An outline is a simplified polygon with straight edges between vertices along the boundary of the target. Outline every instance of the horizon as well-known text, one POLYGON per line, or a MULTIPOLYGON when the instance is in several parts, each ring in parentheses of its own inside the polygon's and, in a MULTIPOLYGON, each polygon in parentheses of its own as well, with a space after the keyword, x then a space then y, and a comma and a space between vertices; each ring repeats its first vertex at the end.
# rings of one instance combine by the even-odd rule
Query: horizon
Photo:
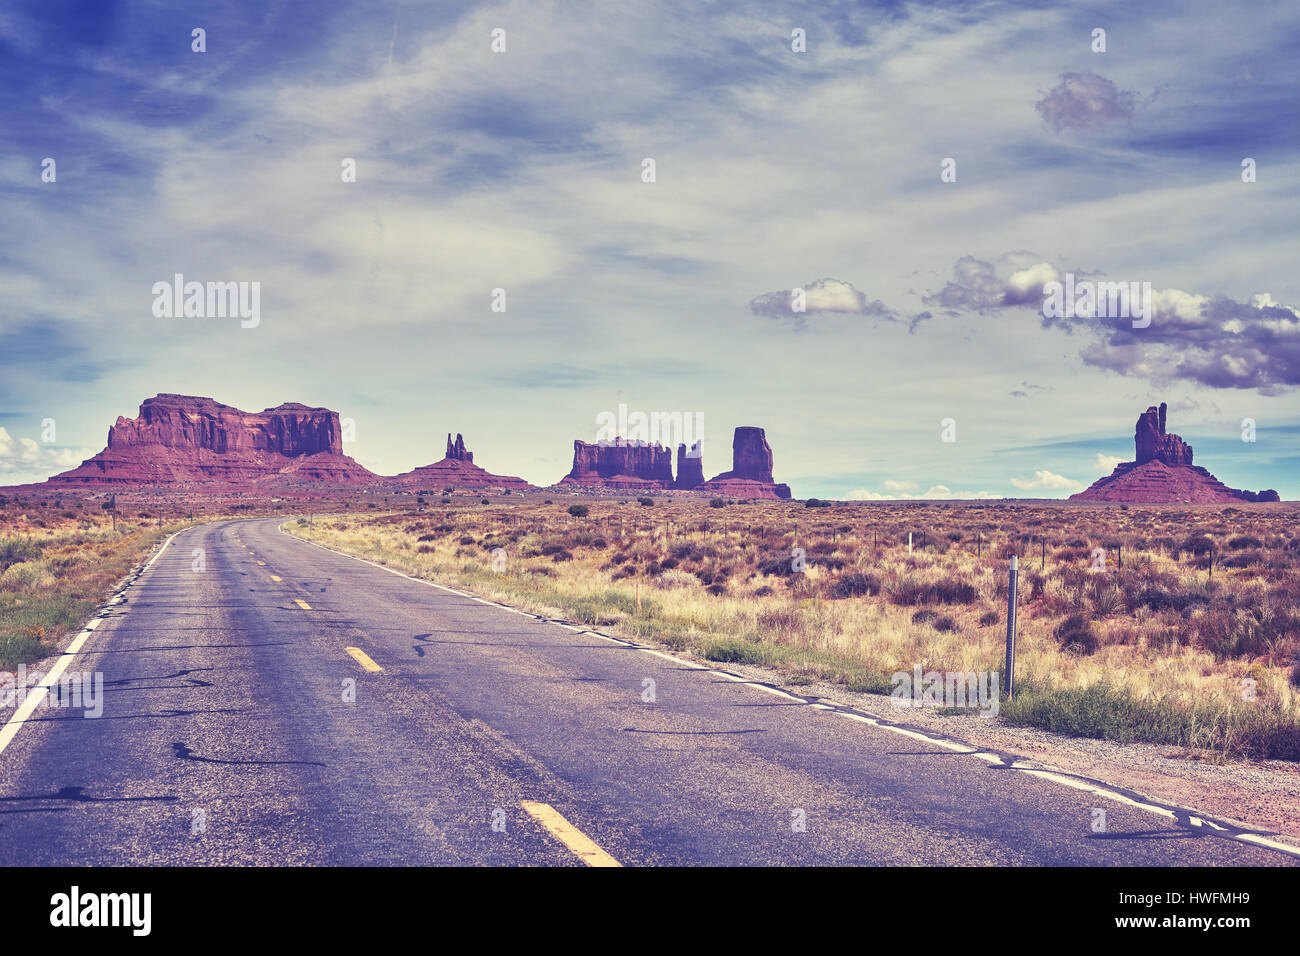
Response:
MULTIPOLYGON (((831 500, 847 502, 857 501, 876 502, 901 501, 931 501, 935 502, 956 501, 1006 501, 1047 502, 1067 500, 1074 492, 1072 490, 1060 497, 1009 494, 1005 495, 997 495, 988 493, 950 497, 942 493, 951 490, 944 487, 933 487, 921 494, 911 494, 910 489, 895 487, 889 489, 895 493, 873 494, 859 494, 841 497, 827 496, 831 500)), ((290 399, 256 410, 235 406, 211 396, 188 395, 176 392, 160 392, 141 403, 164 397, 210 401, 221 407, 230 408, 241 413, 254 415, 263 414, 287 407, 296 407, 312 411, 326 411, 338 414, 338 410, 323 406, 300 402, 290 399)), ((724 462, 716 472, 705 458, 704 470, 706 478, 710 478, 729 469, 732 464, 730 439, 726 444, 726 454, 724 462)), ((636 444, 639 440, 617 435, 613 440, 607 439, 595 438, 588 442, 586 439, 574 439, 571 444, 581 441, 591 445, 603 445, 623 443, 636 444)), ((564 474, 552 480, 536 480, 525 475, 511 476, 522 478, 539 489, 544 490, 555 488, 564 474)), ((390 473, 374 472, 378 478, 392 478, 422 466, 432 464, 443 459, 440 457, 420 462, 404 470, 390 473)), ((678 443, 667 444, 656 441, 642 441, 641 444, 658 448, 675 453, 678 447, 678 443)), ((453 437, 462 438, 464 433, 452 430, 447 433, 442 446, 445 452, 446 445, 453 437)), ((1195 441, 1188 440, 1197 456, 1197 464, 1201 467, 1207 467, 1200 456, 1201 452, 1196 452, 1197 445, 1195 441)), ((506 473, 488 467, 481 461, 474 462, 489 472, 500 475, 506 473)), ((40 483, 14 483, 0 486, 0 490, 40 483)), ((348 431, 348 418, 340 414, 344 434, 348 431)), ((88 492, 115 487, 110 485, 87 487, 88 492)), ((819 497, 815 495, 794 494, 793 497, 798 500, 819 497)), ((466 439, 465 446, 470 453, 475 453, 474 443, 466 439)), ((1132 458, 1125 457, 1117 459, 1116 464, 1132 462, 1132 458)), ((1170 428, 1168 433, 1186 440, 1187 436, 1181 435, 1170 428)), ((672 461, 673 474, 677 476, 677 463, 672 461)), ((1143 413, 1156 410, 1159 406, 1150 406, 1143 413)), ((774 464, 774 470, 779 480, 779 465, 774 464)), ((344 454, 349 454, 346 441, 343 446, 344 454)), ((775 446, 773 452, 774 460, 779 461, 775 446)), ((1262 491, 1263 487, 1245 489, 1251 491, 1262 491)), ((763 426, 746 426, 738 425, 734 428, 749 427, 763 428, 763 426)), ((60 491, 72 491, 73 487, 64 487, 60 491)), ((573 486, 558 490, 574 491, 573 486)), ((137 416, 122 415, 123 418, 133 419, 137 416)), ((86 462, 84 460, 71 467, 76 467, 86 462)), ((1291 500, 1282 494, 1282 501, 1291 500)), ((697 439, 698 443, 702 444, 704 439, 697 439)), ((1206 468, 1213 474, 1214 468, 1206 468)), ((1231 487, 1231 481, 1224 482, 1231 487)), ((653 411, 653 415, 661 414, 653 411)), ((1134 444, 1131 438, 1129 444, 1134 444)), ((769 445, 772 440, 768 437, 769 445)))

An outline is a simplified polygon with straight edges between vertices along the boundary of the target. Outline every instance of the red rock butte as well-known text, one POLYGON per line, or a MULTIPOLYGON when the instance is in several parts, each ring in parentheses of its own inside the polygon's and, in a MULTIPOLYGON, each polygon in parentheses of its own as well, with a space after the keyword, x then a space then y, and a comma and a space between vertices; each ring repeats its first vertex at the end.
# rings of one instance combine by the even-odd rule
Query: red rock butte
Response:
POLYGON ((473 453, 467 450, 463 437, 458 433, 454 439, 448 434, 445 458, 435 463, 419 467, 411 471, 390 479, 384 479, 384 483, 414 490, 440 490, 455 488, 528 490, 535 487, 519 477, 495 475, 473 463, 473 453))
POLYGON ((773 456, 762 428, 742 426, 735 429, 733 441, 733 468, 705 482, 703 475, 702 443, 696 441, 689 450, 682 443, 677 446, 677 474, 674 479, 672 468, 672 450, 659 444, 621 438, 593 443, 575 440, 573 468, 556 487, 572 486, 629 490, 680 490, 751 499, 791 498, 789 486, 775 483, 772 476, 773 456))
POLYGON ((289 402, 259 413, 247 413, 209 398, 163 393, 142 403, 137 418, 119 417, 108 433, 106 449, 74 469, 48 479, 47 486, 88 486, 157 485, 188 488, 220 485, 225 488, 262 487, 269 484, 329 483, 347 485, 370 484, 378 477, 342 453, 342 434, 338 412, 289 402))
POLYGON ((1120 463, 1111 475, 1099 480, 1087 489, 1072 496, 1069 500, 1159 504, 1174 503, 1192 503, 1275 502, 1281 499, 1275 490, 1252 492, 1228 488, 1203 467, 1193 465, 1193 448, 1177 435, 1166 432, 1167 404, 1162 402, 1159 407, 1149 407, 1137 420, 1135 431, 1136 461, 1120 463))
POLYGON ((673 488, 672 451, 660 444, 620 438, 592 443, 575 440, 572 470, 556 485, 560 487, 569 485, 630 490, 661 490, 673 488))
POLYGON ((698 490, 714 494, 741 498, 784 499, 792 498, 789 485, 773 482, 773 454, 763 428, 752 426, 740 426, 735 429, 733 439, 733 462, 731 470, 718 475, 703 484, 698 490))

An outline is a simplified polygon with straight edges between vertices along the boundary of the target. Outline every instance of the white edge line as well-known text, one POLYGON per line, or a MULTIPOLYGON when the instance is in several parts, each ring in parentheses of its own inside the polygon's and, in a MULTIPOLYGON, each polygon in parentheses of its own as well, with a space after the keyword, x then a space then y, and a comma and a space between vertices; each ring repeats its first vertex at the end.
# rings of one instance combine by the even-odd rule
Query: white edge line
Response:
MULTIPOLYGON (((984 760, 992 764, 1004 764, 1003 758, 999 755, 889 724, 849 711, 822 707, 840 716, 984 760)), ((1176 819, 1176 813, 1165 808, 1133 800, 1115 791, 1049 771, 1018 766, 1012 763, 1011 768, 1078 790, 1085 791, 1110 800, 1176 819)), ((282 522, 277 529, 286 536, 333 553, 389 572, 412 581, 531 617, 536 615, 480 598, 428 580, 414 577, 389 567, 333 549, 285 531, 282 522)), ((701 670, 808 705, 812 702, 734 674, 699 665, 644 646, 630 645, 636 649, 694 670, 701 670)), ((1229 834, 1228 838, 1262 846, 1300 858, 1300 849, 1253 833, 1229 834)), ((0 731, 0 752, 8 741, 0 731)), ((586 630, 565 624, 559 624, 572 630, 586 630)), ((595 636, 617 641, 613 638, 591 632, 595 636)), ((1207 820, 1217 830, 1224 830, 1219 825, 1207 820)))
MULTIPOLYGON (((36 688, 27 692, 24 702, 15 711, 0 731, 0 754, 4 751, 27 719, 48 694, 48 688, 55 683, 102 620, 95 616, 88 622, 64 651, 36 688)), ((176 536, 186 529, 181 529, 170 536, 142 568, 141 573, 149 568, 164 552, 176 536)))

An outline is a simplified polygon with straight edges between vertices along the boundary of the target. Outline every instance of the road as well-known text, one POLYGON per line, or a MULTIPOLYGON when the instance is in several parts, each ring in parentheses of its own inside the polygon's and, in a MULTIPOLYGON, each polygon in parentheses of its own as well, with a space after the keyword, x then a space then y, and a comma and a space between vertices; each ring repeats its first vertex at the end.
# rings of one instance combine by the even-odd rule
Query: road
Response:
POLYGON ((89 720, 77 708, 35 708, 0 754, 0 865, 158 864, 817 865, 1295 865, 1297 859, 1009 767, 736 680, 728 675, 427 585, 293 538, 279 529, 280 518, 201 525, 179 533, 91 632, 68 670, 104 674, 103 715, 89 720), (1105 832, 1092 832, 1096 807, 1106 809, 1105 832))

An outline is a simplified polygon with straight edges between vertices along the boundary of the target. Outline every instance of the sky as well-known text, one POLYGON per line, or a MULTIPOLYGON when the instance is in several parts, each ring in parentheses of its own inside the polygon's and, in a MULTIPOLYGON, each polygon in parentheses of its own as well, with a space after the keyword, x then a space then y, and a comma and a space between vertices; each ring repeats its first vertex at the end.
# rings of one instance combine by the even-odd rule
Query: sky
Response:
POLYGON ((1300 495, 1300 277, 1296 217, 1300 195, 1300 6, 1240 9, 1218 3, 656 3, 216 2, 188 5, 102 0, 7 0, 0 17, 0 485, 44 479, 101 450, 109 427, 158 392, 202 395, 252 412, 290 401, 336 409, 355 426, 344 450, 373 471, 391 475, 442 458, 447 432, 462 432, 479 465, 545 485, 569 471, 573 439, 595 440, 602 414, 628 409, 703 416, 705 475, 727 471, 735 426, 764 426, 781 480, 800 498, 1067 497, 1133 456, 1133 423, 1148 405, 1169 402, 1169 425, 1228 486, 1300 495), (1149 282, 1151 321, 1139 329, 1128 316, 1044 317, 1044 282, 1149 282), (185 281, 258 283, 257 324, 234 317, 158 316, 154 285, 185 281))

